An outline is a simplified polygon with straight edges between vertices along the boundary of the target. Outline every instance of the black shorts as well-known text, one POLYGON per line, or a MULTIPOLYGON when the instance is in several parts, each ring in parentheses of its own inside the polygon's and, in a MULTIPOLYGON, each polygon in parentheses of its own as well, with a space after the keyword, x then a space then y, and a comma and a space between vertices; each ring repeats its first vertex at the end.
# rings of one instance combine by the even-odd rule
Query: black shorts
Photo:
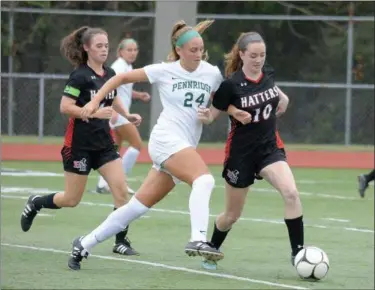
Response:
POLYGON ((74 149, 70 147, 64 146, 61 151, 63 161, 64 171, 73 173, 81 175, 87 175, 90 173, 91 169, 96 170, 105 164, 116 159, 120 158, 120 154, 118 152, 115 146, 111 146, 105 149, 99 150, 86 150, 74 149))
POLYGON ((263 179, 259 176, 259 172, 265 167, 273 163, 280 161, 286 161, 286 156, 284 148, 275 148, 275 149, 263 154, 258 154, 248 155, 247 157, 237 156, 233 154, 233 156, 229 156, 224 165, 222 176, 227 182, 227 183, 236 188, 244 188, 249 186, 253 184, 255 179, 263 179))

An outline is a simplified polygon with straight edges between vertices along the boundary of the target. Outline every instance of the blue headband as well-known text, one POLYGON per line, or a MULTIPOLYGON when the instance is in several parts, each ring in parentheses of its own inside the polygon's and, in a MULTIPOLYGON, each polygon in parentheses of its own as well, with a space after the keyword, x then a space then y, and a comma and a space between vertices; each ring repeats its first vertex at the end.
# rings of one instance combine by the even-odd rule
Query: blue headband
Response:
POLYGON ((195 30, 188 30, 188 31, 184 33, 177 39, 176 44, 177 47, 181 47, 182 46, 193 38, 197 37, 201 37, 201 35, 195 30))

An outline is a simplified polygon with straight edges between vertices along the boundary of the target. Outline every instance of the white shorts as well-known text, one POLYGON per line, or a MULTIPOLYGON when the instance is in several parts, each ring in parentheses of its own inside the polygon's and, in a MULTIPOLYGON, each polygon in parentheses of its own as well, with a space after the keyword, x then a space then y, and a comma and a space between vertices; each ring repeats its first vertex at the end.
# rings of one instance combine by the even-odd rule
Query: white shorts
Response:
POLYGON ((128 124, 130 124, 130 121, 129 121, 124 117, 120 115, 118 115, 117 121, 113 124, 110 122, 109 121, 110 127, 110 128, 114 129, 114 128, 122 126, 128 124))
POLYGON ((163 163, 174 154, 184 149, 190 147, 194 147, 187 142, 176 136, 171 137, 171 133, 167 134, 159 133, 152 132, 149 140, 148 147, 148 151, 152 161, 153 161, 153 168, 159 171, 162 171, 168 174, 172 177, 175 184, 181 182, 163 167, 163 163))

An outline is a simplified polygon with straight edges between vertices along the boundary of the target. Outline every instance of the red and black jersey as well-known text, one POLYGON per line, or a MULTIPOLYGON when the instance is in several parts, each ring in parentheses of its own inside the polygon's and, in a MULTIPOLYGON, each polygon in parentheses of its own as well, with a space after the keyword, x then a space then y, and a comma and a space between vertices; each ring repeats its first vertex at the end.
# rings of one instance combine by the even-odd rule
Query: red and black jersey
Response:
POLYGON ((212 104, 216 108, 223 111, 227 111, 229 105, 233 105, 237 108, 248 112, 252 115, 252 119, 251 123, 244 125, 239 122, 230 115, 231 125, 231 130, 229 134, 226 149, 226 156, 233 153, 242 156, 257 154, 258 152, 263 154, 273 150, 273 148, 283 147, 283 144, 277 132, 276 125, 276 111, 279 101, 279 91, 274 80, 274 69, 267 64, 262 70, 262 73, 258 80, 251 80, 246 77, 242 70, 237 71, 224 81, 214 95, 212 104))
MULTIPOLYGON (((111 145, 113 145, 113 140, 112 133, 109 126, 109 120, 105 119, 99 119, 95 118, 89 119, 88 123, 78 118, 70 118, 68 126, 66 131, 64 145, 68 147, 72 147, 76 149, 91 150, 98 150, 106 148, 111 145)), ((104 84, 107 81, 116 74, 112 68, 104 66, 104 75, 99 75, 91 68, 86 64, 80 66, 71 73, 62 95, 76 100, 76 105, 82 107, 90 101, 104 84)), ((111 106, 117 93, 115 90, 108 94, 101 103, 99 107, 111 106)))

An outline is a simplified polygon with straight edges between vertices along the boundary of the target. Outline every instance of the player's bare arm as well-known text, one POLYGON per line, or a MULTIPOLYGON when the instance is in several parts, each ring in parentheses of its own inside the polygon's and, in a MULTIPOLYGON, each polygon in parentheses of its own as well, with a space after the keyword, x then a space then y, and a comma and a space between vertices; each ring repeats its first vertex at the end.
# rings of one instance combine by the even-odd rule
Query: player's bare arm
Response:
POLYGON ((233 105, 229 105, 227 112, 230 115, 238 121, 242 123, 243 125, 247 124, 251 122, 252 118, 251 114, 248 112, 237 108, 233 105))
POLYGON ((73 99, 69 97, 63 96, 60 103, 60 111, 61 113, 69 116, 70 117, 76 118, 80 118, 81 114, 82 108, 77 106, 76 104, 76 100, 73 99))
POLYGON ((130 72, 117 74, 105 83, 92 100, 88 103, 82 108, 81 118, 85 120, 98 109, 100 103, 105 97, 107 95, 118 87, 123 84, 140 82, 144 82, 148 81, 147 76, 143 68, 139 69, 136 69, 130 72))
POLYGON ((124 117, 128 119, 129 121, 133 123, 137 126, 141 123, 142 119, 142 117, 138 114, 130 114, 126 108, 123 105, 120 99, 116 97, 114 100, 112 105, 114 110, 119 114, 124 117))
POLYGON ((142 102, 146 102, 150 101, 151 97, 147 92, 141 92, 133 90, 132 93, 132 98, 134 99, 138 99, 144 101, 142 102))
POLYGON ((280 100, 277 108, 276 115, 278 117, 285 113, 287 109, 289 103, 289 99, 287 95, 279 88, 277 86, 277 90, 279 91, 280 100))

